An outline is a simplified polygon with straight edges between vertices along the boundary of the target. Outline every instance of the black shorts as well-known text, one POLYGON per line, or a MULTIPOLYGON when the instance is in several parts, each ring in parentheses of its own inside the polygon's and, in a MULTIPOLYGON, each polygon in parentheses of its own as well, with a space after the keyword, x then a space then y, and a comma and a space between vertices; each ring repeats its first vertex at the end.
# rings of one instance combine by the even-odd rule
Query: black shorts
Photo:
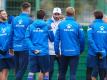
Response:
POLYGON ((30 56, 29 59, 29 72, 31 72, 35 73, 36 72, 40 72, 44 73, 49 72, 49 55, 45 55, 43 56, 30 56))
POLYGON ((12 58, 2 58, 4 59, 0 59, 0 72, 4 69, 10 69, 14 68, 14 59, 12 58))

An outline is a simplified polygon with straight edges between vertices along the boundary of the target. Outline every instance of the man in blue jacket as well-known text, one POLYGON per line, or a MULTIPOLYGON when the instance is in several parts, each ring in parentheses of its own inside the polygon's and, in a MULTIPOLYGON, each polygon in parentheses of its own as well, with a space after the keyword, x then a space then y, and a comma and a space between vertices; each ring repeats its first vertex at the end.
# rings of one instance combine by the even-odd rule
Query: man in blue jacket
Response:
POLYGON ((100 77, 100 80, 104 80, 105 75, 106 61, 106 52, 107 54, 106 50, 107 44, 107 39, 106 41, 107 37, 107 24, 102 20, 103 16, 103 13, 100 11, 95 11, 94 14, 95 19, 91 25, 89 26, 88 33, 88 45, 89 49, 88 49, 87 64, 87 73, 86 80, 91 80, 91 77, 93 69, 95 69, 96 66, 98 68, 98 72, 100 77))
POLYGON ((28 55, 29 57, 28 53, 28 49, 25 39, 25 33, 27 28, 31 23, 31 19, 29 15, 31 10, 31 4, 27 2, 24 2, 21 6, 22 13, 18 16, 14 18, 14 21, 12 22, 13 34, 13 47, 14 51, 15 63, 15 79, 18 80, 22 80, 22 79, 27 68, 28 62, 28 55))
POLYGON ((11 33, 12 29, 11 31, 11 25, 8 24, 7 19, 7 14, 5 10, 0 10, 0 80, 7 80, 8 76, 8 70, 14 67, 14 65, 12 55, 9 54, 9 49, 11 49, 11 45, 10 47, 11 43, 11 33))
POLYGON ((28 28, 26 32, 26 40, 28 44, 30 52, 29 55, 30 55, 29 58, 29 69, 28 80, 34 80, 34 73, 41 72, 43 75, 43 80, 49 80, 49 54, 48 50, 49 52, 48 45, 48 39, 50 39, 50 41, 53 41, 54 36, 52 31, 50 30, 49 29, 48 25, 46 23, 43 19, 44 19, 45 13, 43 10, 39 10, 38 12, 37 10, 37 20, 34 21, 28 28))
MULTIPOLYGON (((54 42, 51 42, 50 40, 48 41, 49 45, 49 51, 50 61, 50 65, 49 76, 49 80, 52 80, 52 78, 54 70, 54 65, 56 60, 57 60, 58 66, 58 73, 59 75, 60 61, 59 57, 56 56, 54 48, 54 42)), ((52 17, 51 18, 47 20, 47 24, 48 24, 51 29, 52 27, 52 30, 54 34, 54 36, 58 27, 58 25, 61 21, 60 17, 62 13, 61 14, 61 9, 59 7, 55 7, 53 10, 52 17)), ((43 76, 43 74, 39 73, 39 80, 42 80, 43 76)))
POLYGON ((105 80, 107 80, 107 53, 106 55, 106 71, 105 76, 105 80))
POLYGON ((65 77, 67 70, 69 64, 70 68, 70 80, 76 80, 76 73, 79 60, 79 56, 81 52, 82 53, 84 49, 84 35, 82 27, 74 20, 75 11, 73 7, 67 7, 66 10, 66 16, 65 20, 62 21, 58 26, 58 30, 56 31, 55 40, 54 44, 55 50, 56 55, 60 57, 59 44, 60 42, 61 46, 61 63, 60 67, 61 66, 59 75, 59 79, 57 80, 66 80, 65 78, 67 77, 65 77))

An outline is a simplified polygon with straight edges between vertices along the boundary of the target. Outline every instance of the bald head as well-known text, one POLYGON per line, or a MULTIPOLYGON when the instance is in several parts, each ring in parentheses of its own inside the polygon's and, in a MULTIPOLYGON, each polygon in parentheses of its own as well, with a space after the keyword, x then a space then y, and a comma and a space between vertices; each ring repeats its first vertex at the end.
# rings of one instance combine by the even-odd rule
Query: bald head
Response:
POLYGON ((66 10, 66 15, 69 16, 74 16, 75 14, 75 9, 72 7, 67 7, 66 10))

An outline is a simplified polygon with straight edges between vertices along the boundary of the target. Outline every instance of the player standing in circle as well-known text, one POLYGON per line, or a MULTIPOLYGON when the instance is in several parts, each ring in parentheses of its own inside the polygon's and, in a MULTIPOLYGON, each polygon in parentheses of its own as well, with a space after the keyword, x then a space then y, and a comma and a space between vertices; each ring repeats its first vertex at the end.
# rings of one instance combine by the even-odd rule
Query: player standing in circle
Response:
POLYGON ((27 69, 28 61, 29 52, 27 51, 29 50, 27 45, 26 42, 25 37, 25 33, 27 28, 31 23, 32 21, 30 16, 31 8, 31 4, 27 2, 23 2, 25 3, 22 3, 21 7, 21 11, 22 11, 19 16, 16 16, 13 21, 12 23, 13 33, 13 47, 14 51, 15 63, 15 80, 22 80, 23 77, 27 69))
POLYGON ((81 52, 82 53, 84 49, 84 33, 82 28, 74 19, 75 13, 75 9, 72 7, 67 7, 66 10, 66 15, 65 20, 64 20, 61 22, 60 23, 58 26, 58 28, 56 32, 55 37, 54 46, 56 55, 59 56, 61 56, 61 63, 60 68, 59 79, 57 80, 66 80, 66 74, 68 66, 70 67, 70 80, 76 80, 76 73, 79 60, 79 56, 81 52), (61 44, 61 55, 60 55, 59 44, 61 44))
POLYGON ((96 66, 98 68, 98 72, 100 77, 100 80, 104 80, 106 68, 106 52, 107 54, 106 50, 107 44, 107 39, 106 41, 107 37, 107 24, 102 20, 103 18, 103 13, 100 11, 95 11, 94 14, 95 19, 91 25, 89 26, 88 33, 88 44, 89 50, 88 48, 87 63, 87 73, 86 80, 91 80, 92 74, 92 70, 93 72, 96 66))
POLYGON ((14 67, 13 57, 12 59, 13 55, 9 54, 10 53, 9 50, 10 49, 13 47, 11 45, 12 41, 11 43, 11 38, 12 34, 11 36, 12 32, 11 33, 12 29, 10 24, 8 24, 7 18, 8 20, 7 14, 8 13, 4 10, 0 10, 0 80, 7 80, 8 74, 8 70, 14 67))
POLYGON ((43 10, 38 10, 37 13, 37 20, 34 21, 28 28, 26 32, 26 40, 29 47, 29 69, 28 80, 35 80, 35 78, 34 73, 41 72, 43 75, 43 80, 49 80, 49 60, 50 62, 49 58, 49 54, 48 43, 48 39, 50 39, 50 41, 53 41, 54 39, 53 31, 49 29, 51 29, 44 20, 45 15, 45 11, 43 10))

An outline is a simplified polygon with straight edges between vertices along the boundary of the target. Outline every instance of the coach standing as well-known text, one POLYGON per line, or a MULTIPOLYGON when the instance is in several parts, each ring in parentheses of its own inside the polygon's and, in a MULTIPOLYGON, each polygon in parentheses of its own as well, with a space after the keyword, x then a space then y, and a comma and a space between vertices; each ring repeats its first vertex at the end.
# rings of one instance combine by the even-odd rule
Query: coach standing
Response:
POLYGON ((60 23, 58 27, 58 30, 56 31, 55 40, 55 44, 54 42, 55 48, 55 54, 56 52, 57 56, 60 56, 59 45, 60 42, 61 44, 61 67, 59 75, 59 80, 65 80, 65 76, 67 71, 68 65, 70 66, 70 80, 76 80, 76 73, 79 60, 79 56, 81 52, 82 53, 84 49, 84 35, 82 27, 74 20, 75 11, 73 7, 67 7, 66 10, 66 16, 65 20, 60 23))

